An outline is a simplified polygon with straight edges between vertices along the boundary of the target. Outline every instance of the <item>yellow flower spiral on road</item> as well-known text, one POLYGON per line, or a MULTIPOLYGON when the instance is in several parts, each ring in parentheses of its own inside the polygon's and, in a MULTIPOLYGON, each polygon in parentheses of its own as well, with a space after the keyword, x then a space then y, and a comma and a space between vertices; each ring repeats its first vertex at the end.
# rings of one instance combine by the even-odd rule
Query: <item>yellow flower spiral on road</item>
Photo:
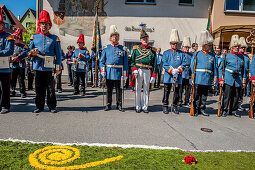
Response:
POLYGON ((78 149, 68 146, 49 146, 42 149, 40 149, 29 155, 29 159, 30 165, 36 168, 50 170, 69 170, 80 169, 84 168, 93 167, 105 164, 119 160, 123 158, 123 156, 119 156, 105 159, 106 160, 87 163, 82 165, 78 165, 62 167, 64 165, 68 163, 72 162, 77 159, 80 158, 80 152, 78 149))

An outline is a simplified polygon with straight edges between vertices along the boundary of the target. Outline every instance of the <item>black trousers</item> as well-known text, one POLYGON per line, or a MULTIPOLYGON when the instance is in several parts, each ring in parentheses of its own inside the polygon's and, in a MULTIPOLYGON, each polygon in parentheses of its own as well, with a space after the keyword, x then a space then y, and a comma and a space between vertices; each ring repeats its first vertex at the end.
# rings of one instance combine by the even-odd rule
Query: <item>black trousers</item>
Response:
POLYGON ((241 87, 238 87, 232 86, 225 84, 223 89, 224 91, 224 93, 222 105, 222 111, 223 111, 227 112, 228 110, 228 106, 229 108, 229 114, 233 113, 232 112, 232 111, 236 111, 238 108, 238 104, 240 97, 241 91, 241 87))
POLYGON ((4 107, 6 109, 10 109, 10 73, 0 73, 0 108, 4 107))
POLYGON ((201 110, 205 110, 206 108, 206 103, 209 90, 209 87, 211 86, 201 85, 195 85, 194 101, 193 104, 195 111, 201 112, 199 111, 201 110))
POLYGON ((81 92, 85 92, 85 72, 79 72, 73 71, 74 75, 74 90, 75 92, 79 92, 81 90, 81 92), (79 85, 81 85, 81 89, 79 90, 79 85))
POLYGON ((155 83, 155 87, 159 88, 160 86, 161 79, 162 67, 159 66, 161 65, 157 65, 157 72, 158 70, 157 75, 157 81, 155 83))
POLYGON ((108 80, 107 78, 106 83, 107 91, 107 95, 106 100, 107 106, 111 107, 112 105, 112 95, 113 89, 115 86, 116 92, 116 105, 118 106, 122 106, 122 94, 120 86, 121 85, 121 81, 119 80, 108 80))
POLYGON ((26 93, 25 82, 25 68, 15 68, 17 69, 12 69, 11 80, 11 93, 15 93, 17 80, 19 81, 19 85, 20 91, 21 94, 25 94, 26 93))
POLYGON ((32 70, 29 68, 27 70, 28 86, 28 89, 31 89, 29 90, 33 89, 33 88, 34 74, 32 70))
POLYGON ((68 79, 71 84, 73 84, 73 72, 71 68, 72 66, 72 64, 67 64, 68 74, 68 79))
MULTIPOLYGON (((171 83, 165 83, 164 86, 164 94, 162 102, 163 103, 163 107, 168 107, 169 103, 169 97, 172 85, 171 83)), ((179 99, 179 89, 181 85, 179 84, 175 86, 175 88, 173 100, 174 100, 173 103, 174 106, 177 106, 179 99)))
POLYGON ((188 104, 189 102, 190 97, 191 85, 189 83, 189 79, 182 79, 182 85, 180 86, 179 93, 179 103, 182 103, 183 102, 182 99, 183 90, 185 89, 185 93, 184 94, 185 96, 184 103, 188 104))
POLYGON ((56 107, 56 102, 55 85, 55 81, 51 71, 35 71, 35 82, 36 96, 35 100, 36 108, 39 109, 43 110, 44 109, 46 93, 47 91, 47 105, 50 110, 55 109, 56 107))
POLYGON ((57 88, 58 90, 62 90, 62 80, 61 82, 62 70, 61 73, 56 77, 57 79, 57 88))

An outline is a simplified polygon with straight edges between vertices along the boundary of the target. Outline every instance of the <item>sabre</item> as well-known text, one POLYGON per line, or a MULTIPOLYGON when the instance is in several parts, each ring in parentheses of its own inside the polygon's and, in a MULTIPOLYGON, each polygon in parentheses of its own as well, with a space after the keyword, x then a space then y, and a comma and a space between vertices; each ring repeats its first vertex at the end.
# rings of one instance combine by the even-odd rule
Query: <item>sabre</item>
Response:
POLYGON ((173 87, 173 98, 171 106, 171 115, 173 112, 173 108, 175 96, 174 96, 177 83, 178 83, 178 81, 176 77, 173 77, 174 83, 172 83, 173 87))

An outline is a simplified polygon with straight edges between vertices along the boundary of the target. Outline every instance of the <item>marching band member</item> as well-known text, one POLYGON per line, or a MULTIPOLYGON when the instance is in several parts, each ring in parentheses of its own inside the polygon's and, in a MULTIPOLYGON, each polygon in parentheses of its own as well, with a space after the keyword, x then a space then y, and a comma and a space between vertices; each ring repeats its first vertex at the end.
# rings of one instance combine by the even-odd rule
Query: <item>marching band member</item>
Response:
POLYGON ((40 14, 37 24, 38 28, 36 34, 32 35, 29 46, 29 55, 31 58, 33 69, 35 73, 35 82, 36 96, 35 100, 36 108, 33 113, 38 113, 44 110, 46 92, 47 94, 47 105, 49 109, 52 113, 57 113, 56 107, 57 101, 56 103, 55 84, 55 78, 54 80, 55 75, 59 75, 61 72, 61 56, 62 56, 61 52, 60 39, 55 35, 48 33, 52 26, 52 24, 49 13, 47 11, 43 10, 40 14))
POLYGON ((15 41, 14 40, 14 36, 9 34, 6 32, 4 30, 5 23, 3 17, 2 10, 0 7, 0 111, 1 109, 0 113, 3 114, 8 113, 10 110, 10 63, 9 65, 10 60, 10 56, 13 54, 14 50, 14 45, 15 41))
POLYGON ((71 59, 73 61, 72 68, 74 76, 74 91, 73 95, 78 95, 80 91, 80 95, 83 96, 85 95, 85 82, 86 66, 86 62, 90 60, 90 58, 89 51, 84 47, 85 43, 84 35, 82 34, 81 33, 77 41, 77 43, 79 48, 75 50, 71 59), (79 90, 79 86, 81 85, 81 90, 79 90))

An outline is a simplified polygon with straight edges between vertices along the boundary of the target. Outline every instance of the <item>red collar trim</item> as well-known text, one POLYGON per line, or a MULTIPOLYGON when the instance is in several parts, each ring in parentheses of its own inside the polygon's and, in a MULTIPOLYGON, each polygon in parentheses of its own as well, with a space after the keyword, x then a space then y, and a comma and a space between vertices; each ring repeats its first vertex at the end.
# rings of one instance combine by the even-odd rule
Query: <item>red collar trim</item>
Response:
POLYGON ((231 54, 236 55, 240 52, 237 53, 237 54, 232 51, 231 50, 231 54))
POLYGON ((203 50, 200 50, 205 54, 209 54, 203 50))
POLYGON ((150 48, 149 47, 149 45, 145 46, 142 44, 141 45, 142 47, 146 49, 150 48))
POLYGON ((119 46, 119 44, 115 44, 111 43, 112 46, 115 47, 119 46))
POLYGON ((45 34, 42 32, 40 33, 45 36, 51 35, 50 34, 49 32, 45 34))
POLYGON ((239 53, 239 54, 244 55, 244 53, 240 52, 239 53))
POLYGON ((21 43, 15 43, 15 45, 21 45, 21 43))
POLYGON ((86 48, 79 48, 79 50, 84 50, 86 48))
POLYGON ((170 50, 175 52, 176 51, 178 50, 171 49, 170 50))

